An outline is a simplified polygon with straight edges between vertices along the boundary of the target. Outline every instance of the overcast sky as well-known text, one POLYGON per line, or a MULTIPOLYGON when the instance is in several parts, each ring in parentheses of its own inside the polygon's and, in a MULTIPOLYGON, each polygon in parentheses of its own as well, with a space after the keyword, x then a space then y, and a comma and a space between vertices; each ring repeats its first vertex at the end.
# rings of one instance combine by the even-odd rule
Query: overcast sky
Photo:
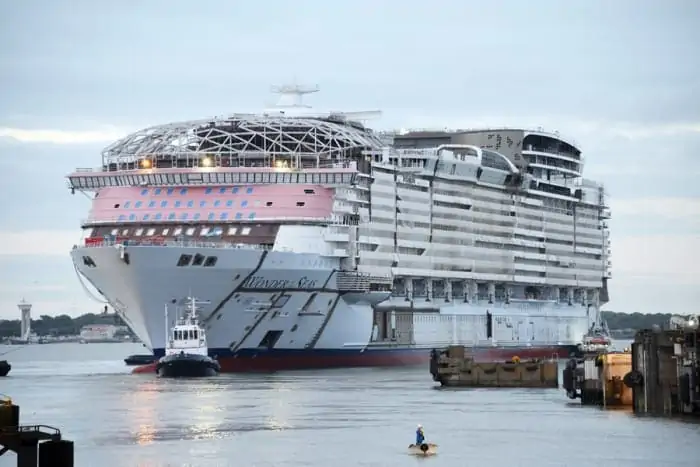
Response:
POLYGON ((613 262, 609 311, 698 313, 700 290, 700 1, 683 1, 484 1, 263 1, 40 1, 0 2, 0 204, 0 318, 18 317, 16 303, 23 297, 34 303, 34 314, 80 314, 101 308, 83 292, 67 252, 80 239, 79 222, 87 216, 90 201, 80 194, 71 196, 63 177, 74 168, 100 166, 100 150, 112 140, 150 124, 260 109, 274 102, 268 86, 294 81, 320 85, 321 91, 306 102, 324 110, 383 110, 383 118, 370 124, 377 128, 512 126, 542 127, 559 131, 578 142, 586 156, 585 176, 603 181, 611 194, 613 262))

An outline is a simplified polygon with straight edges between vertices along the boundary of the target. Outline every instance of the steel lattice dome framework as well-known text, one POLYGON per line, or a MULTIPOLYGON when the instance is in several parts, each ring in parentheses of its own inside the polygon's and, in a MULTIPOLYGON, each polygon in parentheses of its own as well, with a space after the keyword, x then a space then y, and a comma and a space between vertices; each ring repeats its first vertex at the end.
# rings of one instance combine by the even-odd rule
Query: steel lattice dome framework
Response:
POLYGON ((375 133, 356 122, 349 121, 341 115, 321 117, 301 116, 235 115, 227 118, 190 121, 156 126, 135 132, 115 142, 104 149, 102 155, 104 163, 124 163, 146 158, 201 157, 216 155, 231 157, 256 154, 269 156, 286 155, 325 157, 336 157, 363 149, 380 150, 385 146, 375 133))

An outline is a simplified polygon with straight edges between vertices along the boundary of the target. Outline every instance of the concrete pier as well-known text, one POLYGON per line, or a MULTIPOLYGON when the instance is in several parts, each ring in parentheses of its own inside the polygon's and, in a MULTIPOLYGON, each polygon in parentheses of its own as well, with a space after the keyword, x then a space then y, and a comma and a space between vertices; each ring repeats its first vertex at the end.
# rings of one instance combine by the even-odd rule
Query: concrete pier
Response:
POLYGON ((433 350, 431 356, 430 370, 434 381, 440 382, 441 386, 455 387, 524 388, 558 388, 558 365, 556 361, 520 361, 517 357, 508 362, 477 363, 471 358, 465 356, 465 348, 461 346, 452 346, 444 350, 433 350))
POLYGON ((0 401, 0 457, 11 451, 17 455, 17 467, 74 467, 74 449, 73 442, 62 439, 61 431, 50 426, 40 425, 20 425, 20 407, 13 404, 10 399, 0 401))
POLYGON ((681 415, 700 416, 700 331, 696 325, 680 329, 664 331, 654 330, 645 330, 638 332, 632 345, 632 370, 625 380, 633 390, 633 405, 635 413, 654 415, 681 415))

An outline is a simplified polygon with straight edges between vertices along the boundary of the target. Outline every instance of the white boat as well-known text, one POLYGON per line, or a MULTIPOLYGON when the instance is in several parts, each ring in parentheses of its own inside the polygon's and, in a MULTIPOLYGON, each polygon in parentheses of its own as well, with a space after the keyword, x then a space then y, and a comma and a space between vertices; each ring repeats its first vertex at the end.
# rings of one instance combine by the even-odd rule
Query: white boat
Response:
MULTIPOLYGON (((224 371, 239 371, 354 366, 382 366, 427 363, 431 348, 461 343, 485 358, 567 356, 576 351, 602 304, 608 300, 609 256, 608 210, 604 186, 583 178, 583 157, 574 142, 540 129, 497 129, 376 133, 357 121, 359 113, 321 113, 300 105, 287 106, 280 110, 166 124, 136 132, 106 147, 98 169, 79 169, 67 176, 72 191, 94 193, 91 211, 82 224, 85 239, 70 252, 79 275, 99 290, 144 344, 158 356, 163 356, 166 340, 161 314, 162 304, 186 291, 212 299, 212 310, 200 320, 208 332, 210 354, 218 357, 224 371)), ((297 100, 310 89, 284 89, 285 95, 297 100)))
POLYGON ((156 371, 159 376, 166 377, 195 377, 216 376, 220 371, 220 364, 215 360, 208 356, 208 348, 206 334, 206 330, 199 325, 197 314, 197 306, 202 303, 192 296, 185 299, 186 313, 183 318, 178 318, 175 325, 171 329, 168 317, 168 304, 165 305, 165 327, 168 338, 165 350, 165 355, 159 359, 156 365, 156 371))

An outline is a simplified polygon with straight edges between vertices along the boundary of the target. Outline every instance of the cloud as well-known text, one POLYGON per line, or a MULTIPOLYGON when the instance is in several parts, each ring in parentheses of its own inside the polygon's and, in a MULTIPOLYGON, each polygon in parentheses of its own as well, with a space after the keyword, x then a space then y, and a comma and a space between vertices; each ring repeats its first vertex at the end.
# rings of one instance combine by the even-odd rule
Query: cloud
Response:
POLYGON ((0 231, 0 256, 52 256, 56 255, 68 257, 69 253, 73 246, 79 243, 81 237, 79 231, 75 230, 39 230, 17 231, 0 231))
POLYGON ((647 235, 612 237, 612 253, 611 258, 613 279, 618 278, 628 281, 643 282, 653 286, 649 289, 645 289, 639 293, 655 295, 653 284, 700 285, 700 235, 661 235, 647 235))
POLYGON ((107 126, 90 130, 39 129, 28 129, 0 127, 0 138, 8 138, 23 143, 47 143, 63 145, 64 144, 82 144, 112 142, 126 135, 130 131, 110 126, 107 126))
POLYGON ((664 197, 645 197, 647 198, 625 199, 618 199, 612 198, 610 202, 613 219, 623 216, 638 216, 662 222, 668 220, 681 220, 691 224, 695 228, 700 229, 700 198, 664 197))

